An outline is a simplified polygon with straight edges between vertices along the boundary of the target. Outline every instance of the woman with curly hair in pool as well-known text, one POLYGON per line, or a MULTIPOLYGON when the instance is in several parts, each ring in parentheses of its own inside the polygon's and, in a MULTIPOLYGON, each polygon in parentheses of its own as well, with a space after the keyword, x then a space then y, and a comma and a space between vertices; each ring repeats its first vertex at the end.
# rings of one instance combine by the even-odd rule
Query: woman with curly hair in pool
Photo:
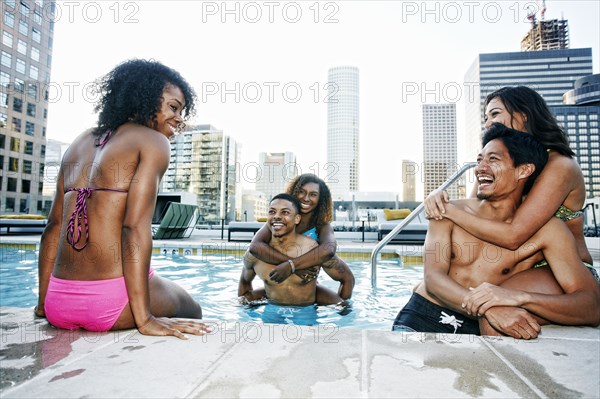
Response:
POLYGON ((103 331, 136 328, 144 335, 172 335, 185 339, 184 333, 203 334, 208 328, 201 322, 176 318, 202 319, 201 307, 178 285, 155 274, 150 265, 152 249, 151 222, 160 181, 170 162, 170 140, 194 112, 195 92, 178 72, 155 61, 131 60, 118 65, 99 82, 100 99, 96 107, 99 115, 97 127, 87 130, 76 138, 64 155, 58 175, 56 195, 48 218, 48 224, 42 236, 39 257, 39 298, 35 313, 58 328, 103 331))
POLYGON ((327 274, 341 283, 337 294, 322 286, 317 285, 317 304, 333 304, 340 298, 345 300, 351 297, 354 284, 354 276, 346 264, 335 255, 337 246, 331 222, 333 218, 333 204, 330 191, 324 181, 313 174, 302 174, 291 181, 288 185, 286 192, 299 199, 301 206, 301 222, 296 226, 296 231, 317 241, 319 245, 307 253, 292 259, 268 246, 271 234, 267 226, 263 226, 257 233, 251 243, 249 249, 250 253, 260 260, 277 266, 270 272, 270 277, 273 281, 282 282, 294 273, 307 281, 317 278, 317 273, 313 266, 321 265, 327 274))

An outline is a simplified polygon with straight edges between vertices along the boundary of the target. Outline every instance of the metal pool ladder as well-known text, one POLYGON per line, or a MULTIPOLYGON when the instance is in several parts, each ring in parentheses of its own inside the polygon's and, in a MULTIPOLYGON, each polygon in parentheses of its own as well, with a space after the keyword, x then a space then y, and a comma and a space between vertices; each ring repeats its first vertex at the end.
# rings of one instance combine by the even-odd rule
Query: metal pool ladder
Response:
MULTIPOLYGON (((371 285, 374 290, 377 284, 377 256, 381 249, 386 245, 406 226, 424 209, 424 203, 422 203, 416 208, 400 223, 376 245, 371 254, 371 285)), ((476 166, 476 162, 466 163, 438 188, 441 190, 446 189, 468 170, 476 166)))

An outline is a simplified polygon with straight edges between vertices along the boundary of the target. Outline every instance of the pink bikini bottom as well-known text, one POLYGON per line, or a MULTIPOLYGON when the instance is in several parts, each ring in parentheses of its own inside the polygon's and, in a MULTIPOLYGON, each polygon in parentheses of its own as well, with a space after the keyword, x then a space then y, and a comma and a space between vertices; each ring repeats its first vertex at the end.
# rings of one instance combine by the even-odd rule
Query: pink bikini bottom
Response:
MULTIPOLYGON (((129 300, 125 283, 124 277, 102 280, 89 281, 60 279, 51 275, 44 305, 47 320, 56 327, 66 329, 76 329, 81 328, 91 331, 107 331, 111 329, 123 311, 129 300)), ((151 267, 149 273, 149 279, 153 277, 154 271, 151 267)))

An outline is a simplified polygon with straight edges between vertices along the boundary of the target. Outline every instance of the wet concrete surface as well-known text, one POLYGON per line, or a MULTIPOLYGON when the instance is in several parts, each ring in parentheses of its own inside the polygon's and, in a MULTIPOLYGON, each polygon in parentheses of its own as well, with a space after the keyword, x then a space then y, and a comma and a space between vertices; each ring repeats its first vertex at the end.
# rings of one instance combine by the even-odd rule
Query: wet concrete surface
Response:
POLYGON ((32 309, 0 308, 0 389, 2 398, 49 397, 345 397, 500 397, 600 398, 600 328, 546 326, 538 339, 529 341, 500 338, 424 333, 398 333, 383 331, 251 323, 219 323, 211 335, 190 337, 185 341, 172 337, 146 337, 133 330, 104 333, 59 330, 49 326, 44 319, 34 319, 32 309))

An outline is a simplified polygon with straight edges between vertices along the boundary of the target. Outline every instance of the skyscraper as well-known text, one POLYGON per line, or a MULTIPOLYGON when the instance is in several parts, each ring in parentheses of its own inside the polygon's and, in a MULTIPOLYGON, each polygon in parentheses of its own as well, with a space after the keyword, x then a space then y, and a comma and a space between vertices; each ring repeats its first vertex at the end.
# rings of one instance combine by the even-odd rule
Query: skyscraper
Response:
MULTIPOLYGON (((432 191, 436 189, 450 177, 457 169, 457 143, 456 104, 423 104, 422 109, 423 131, 423 158, 424 198, 432 191)), ((447 190, 451 198, 459 198, 459 190, 457 184, 453 184, 447 190)))
POLYGON ((43 181, 45 164, 47 113, 48 105, 47 88, 50 81, 55 5, 55 0, 37 1, 26 1, 2 0, 2 14, 0 56, 0 213, 40 213, 43 209, 43 181))
POLYGON ((172 146, 170 164, 163 178, 162 191, 167 192, 173 192, 184 191, 196 194, 201 217, 200 221, 206 223, 219 223, 222 218, 227 222, 234 220, 239 220, 241 209, 241 192, 236 196, 237 190, 236 178, 238 162, 238 152, 237 143, 230 137, 211 125, 189 126, 186 131, 177 136, 172 146))
POLYGON ((504 86, 524 85, 532 88, 540 93, 549 106, 562 104, 562 98, 564 93, 572 89, 576 79, 592 74, 592 52, 591 48, 538 51, 480 54, 465 75, 465 84, 467 95, 465 99, 466 107, 465 115, 466 119, 465 129, 467 152, 464 161, 474 161, 481 147, 481 133, 483 125, 483 101, 488 94, 504 86))
POLYGON ((256 190, 265 194, 269 200, 275 195, 284 192, 289 182, 298 175, 298 169, 295 156, 292 152, 272 153, 261 152, 259 155, 259 165, 260 176, 257 177, 256 186, 256 190))
POLYGON ((327 182, 329 186, 334 200, 342 197, 349 192, 359 191, 359 69, 351 66, 341 66, 329 69, 328 75, 329 91, 328 114, 327 143, 327 159, 328 167, 333 168, 327 182))
POLYGON ((575 153, 576 158, 584 176, 587 198, 600 197, 600 136, 599 132, 600 114, 600 74, 596 74, 575 80, 575 88, 564 94, 564 104, 551 106, 550 109, 568 135, 570 147, 575 153))

